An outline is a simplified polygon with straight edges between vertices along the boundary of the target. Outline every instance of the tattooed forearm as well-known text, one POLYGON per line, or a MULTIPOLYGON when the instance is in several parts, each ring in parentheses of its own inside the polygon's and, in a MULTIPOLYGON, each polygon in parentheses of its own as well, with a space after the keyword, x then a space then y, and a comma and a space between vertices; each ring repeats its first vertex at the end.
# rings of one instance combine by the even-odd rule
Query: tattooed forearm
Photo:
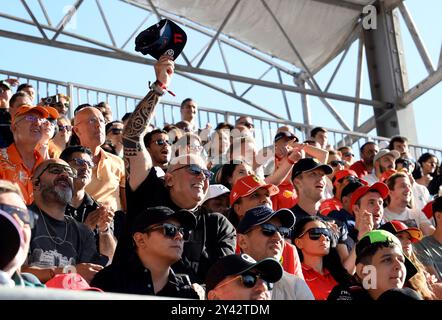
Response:
POLYGON ((149 123, 150 123, 154 115, 154 111, 159 101, 159 96, 151 90, 140 102, 135 109, 129 119, 123 131, 123 137, 124 155, 126 166, 126 173, 128 176, 130 172, 129 163, 130 163, 129 158, 136 156, 140 152, 142 151, 143 138, 147 131, 149 123))

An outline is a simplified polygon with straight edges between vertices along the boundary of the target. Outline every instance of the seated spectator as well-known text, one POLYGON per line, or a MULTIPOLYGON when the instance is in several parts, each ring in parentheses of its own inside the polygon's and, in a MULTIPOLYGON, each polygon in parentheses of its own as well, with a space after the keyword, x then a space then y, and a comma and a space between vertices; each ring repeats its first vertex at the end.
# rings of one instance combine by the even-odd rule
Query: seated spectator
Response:
POLYGON ((353 279, 352 283, 339 285, 335 287, 329 295, 328 300, 367 301, 378 300, 382 294, 392 289, 399 289, 403 288, 405 282, 412 278, 417 272, 416 268, 408 258, 403 253, 400 241, 392 234, 384 230, 374 230, 365 234, 361 239, 356 246, 356 273, 353 279))
POLYGON ((240 116, 235 122, 235 128, 238 129, 242 127, 242 126, 245 127, 252 132, 254 131, 255 126, 254 126, 252 118, 249 116, 240 116))
POLYGON ((33 101, 31 97, 26 93, 22 91, 19 91, 13 95, 12 96, 9 102, 9 112, 12 118, 14 117, 19 107, 23 105, 33 105, 32 101, 33 101))
POLYGON ((62 93, 59 93, 55 95, 56 99, 50 99, 53 101, 48 102, 47 99, 52 97, 43 98, 40 104, 38 105, 47 105, 51 107, 56 109, 60 116, 64 116, 66 117, 70 116, 68 114, 70 106, 69 101, 70 103, 70 98, 62 93))
POLYGON ((107 256, 102 256, 97 252, 93 233, 88 227, 65 214, 67 204, 71 201, 73 189, 72 185, 76 172, 64 161, 60 159, 49 159, 41 163, 35 170, 32 181, 34 188, 35 201, 30 209, 37 213, 39 218, 32 231, 31 241, 28 260, 24 271, 32 273, 38 277, 43 283, 53 278, 56 274, 65 273, 75 268, 76 272, 90 282, 95 275, 109 260, 107 256))
POLYGON ((424 237, 420 242, 414 244, 415 253, 426 269, 429 273, 436 276, 440 283, 442 280, 442 197, 437 197, 434 201, 432 206, 434 221, 436 228, 435 232, 432 235, 424 237))
POLYGON ((410 227, 417 227, 426 235, 430 235, 434 232, 435 228, 422 211, 409 208, 412 198, 412 188, 409 176, 405 173, 399 172, 394 174, 385 181, 390 190, 389 197, 387 201, 387 206, 384 211, 384 217, 386 221, 396 220, 400 220, 410 227))
POLYGON ((23 92, 29 95, 29 96, 31 100, 29 104, 33 105, 35 98, 35 93, 36 93, 34 88, 31 84, 27 83, 23 83, 17 87, 17 89, 16 93, 23 92))
POLYGON ((150 156, 152 162, 152 166, 161 168, 164 171, 166 171, 170 161, 172 152, 171 145, 168 134, 164 131, 159 129, 155 129, 145 135, 144 140, 144 144, 150 156))
POLYGON ((270 300, 271 296, 270 292, 273 283, 281 279, 283 272, 282 268, 278 262, 272 258, 267 258, 258 262, 246 254, 239 255, 229 255, 219 259, 210 269, 207 275, 206 282, 206 290, 208 300, 270 300))
POLYGON ((169 140, 172 144, 172 145, 178 141, 183 135, 183 131, 177 127, 169 124, 164 126, 163 131, 164 131, 168 134, 169 140))
POLYGON ((193 133, 189 132, 186 132, 172 147, 172 154, 176 157, 187 154, 195 154, 200 155, 203 149, 201 140, 199 136, 193 133))
POLYGON ((234 129, 232 125, 226 122, 222 122, 217 125, 209 143, 205 144, 204 147, 208 155, 208 160, 211 167, 215 165, 221 165, 227 162, 227 153, 229 149, 230 145, 230 132, 234 129))
POLYGON ((345 168, 345 164, 342 160, 338 152, 333 150, 329 150, 328 153, 327 164, 332 167, 333 171, 331 174, 327 175, 326 181, 326 185, 324 197, 326 199, 332 198, 333 196, 333 185, 332 180, 336 172, 345 168))
POLYGON ((215 177, 215 182, 223 185, 227 188, 231 190, 233 186, 240 178, 253 174, 253 170, 251 166, 244 162, 237 161, 233 161, 222 165, 217 171, 215 177))
POLYGON ((43 160, 42 155, 35 149, 42 137, 42 124, 47 122, 48 113, 44 107, 21 106, 12 121, 11 130, 14 136, 14 143, 10 145, 7 149, 3 149, 0 155, 0 179, 4 179, 18 184, 20 188, 27 205, 31 204, 33 200, 33 190, 31 178, 35 169, 43 160))
POLYGON ((349 168, 357 173, 358 177, 363 179, 366 175, 372 172, 374 168, 373 164, 375 155, 379 152, 379 148, 377 144, 372 141, 368 141, 361 146, 360 150, 360 154, 361 160, 357 161, 349 168))
POLYGON ((112 147, 113 153, 114 154, 121 158, 123 158, 123 151, 122 134, 124 126, 122 122, 117 120, 116 121, 112 121, 107 123, 105 128, 106 136, 106 143, 110 145, 112 147))
POLYGON ((125 211, 126 207, 125 194, 125 173, 123 160, 117 156, 103 150, 101 147, 105 140, 105 122, 102 114, 97 108, 89 107, 85 107, 76 113, 74 120, 75 124, 73 130, 77 135, 82 146, 87 147, 92 151, 93 157, 94 167, 92 171, 92 180, 86 187, 86 191, 97 201, 109 207, 112 211, 116 211, 120 210, 125 211))
POLYGON ((337 149, 341 153, 341 157, 344 162, 345 169, 349 169, 351 165, 355 162, 355 156, 351 147, 349 146, 344 146, 337 149))
MULTIPOLYGON (((391 138, 388 146, 387 149, 391 150, 395 150, 399 152, 401 158, 413 159, 410 154, 408 144, 409 144, 408 139, 404 136, 395 136, 391 138)), ((415 162, 415 159, 412 161, 415 162)))
POLYGON ((35 213, 27 209, 22 197, 20 189, 17 185, 5 180, 0 180, 0 286, 17 287, 44 287, 38 279, 33 275, 28 273, 22 273, 20 270, 26 260, 30 244, 31 235, 31 231, 37 219, 35 213))
POLYGON ((91 285, 106 291, 124 293, 198 299, 198 295, 194 289, 180 277, 173 272, 171 265, 178 261, 183 253, 184 241, 189 240, 189 235, 196 225, 196 219, 190 211, 184 210, 174 211, 168 207, 150 207, 135 218, 132 228, 133 245, 128 259, 117 264, 112 264, 101 271, 94 277, 91 285))
POLYGON ((425 269, 425 268, 415 255, 412 244, 417 243, 423 238, 422 232, 417 228, 410 228, 400 221, 396 220, 391 221, 386 223, 379 228, 390 232, 396 236, 401 242, 404 255, 417 267, 417 274, 411 279, 405 283, 405 286, 409 287, 416 291, 426 300, 434 300, 438 298, 432 288, 434 286, 438 286, 434 282, 438 281, 435 277, 433 282, 432 277, 425 269))
POLYGON ((370 185, 374 183, 379 181, 383 173, 387 171, 395 168, 395 161, 400 157, 400 153, 395 150, 382 149, 373 157, 373 165, 374 171, 362 178, 370 184, 370 185))
POLYGON ((113 122, 113 119, 112 110, 109 104, 109 103, 102 101, 104 102, 100 102, 96 105, 94 107, 98 109, 102 114, 106 123, 107 124, 113 122))
POLYGON ((321 218, 313 216, 304 218, 297 222, 292 234, 293 243, 296 245, 302 265, 302 269, 305 281, 311 290, 316 300, 326 300, 329 294, 338 283, 348 283, 351 277, 341 263, 339 255, 335 248, 331 247, 332 232, 321 218))
MULTIPOLYGON (((259 261, 266 258, 273 258, 280 262, 285 244, 284 238, 290 238, 290 230, 293 226, 295 222, 295 218, 292 212, 287 209, 283 209, 274 211, 266 206, 258 206, 247 211, 244 217, 239 223, 237 232, 238 244, 242 252, 249 255, 255 260, 259 261)), ((272 292, 272 300, 314 300, 313 295, 304 280, 300 277, 284 271, 281 279, 275 283, 272 292)))
POLYGON ((93 164, 91 151, 87 148, 80 146, 70 146, 63 151, 60 158, 68 163, 71 167, 75 169, 77 174, 73 179, 73 193, 71 201, 66 206, 65 214, 72 217, 78 221, 85 224, 94 234, 97 246, 97 251, 106 256, 107 256, 111 262, 116 246, 116 240, 114 236, 114 225, 113 221, 115 213, 105 206, 101 205, 97 202, 85 191, 85 187, 90 183, 91 179, 93 164))
POLYGON ((10 127, 11 121, 11 116, 9 112, 9 102, 12 96, 11 85, 7 81, 3 80, 0 83, 0 148, 5 148, 13 143, 13 138, 10 127))
POLYGON ((229 208, 230 208, 229 199, 230 190, 223 185, 219 184, 211 184, 202 205, 206 208, 208 212, 217 212, 227 216, 229 208))
POLYGON ((50 158, 50 154, 54 152, 50 148, 49 141, 54 138, 58 130, 57 121, 59 114, 56 109, 51 107, 45 106, 45 109, 48 111, 49 115, 47 118, 47 121, 43 122, 41 128, 42 136, 36 148, 38 150, 45 160, 50 158))
POLYGON ((175 126, 179 129, 183 131, 184 133, 188 133, 192 132, 192 127, 190 123, 191 122, 185 121, 180 121, 176 123, 175 122, 175 126))
POLYGON ((63 150, 68 146, 70 139, 72 135, 72 127, 71 123, 67 118, 63 117, 58 117, 57 122, 58 130, 57 130, 54 138, 49 141, 49 154, 50 158, 59 158, 63 150))

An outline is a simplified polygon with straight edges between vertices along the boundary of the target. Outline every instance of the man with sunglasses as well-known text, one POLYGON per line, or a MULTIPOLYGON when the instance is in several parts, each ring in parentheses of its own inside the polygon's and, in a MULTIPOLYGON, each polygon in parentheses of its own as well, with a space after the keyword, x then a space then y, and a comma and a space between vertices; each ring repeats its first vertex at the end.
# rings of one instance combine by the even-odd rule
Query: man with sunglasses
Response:
POLYGON ((206 282, 206 289, 208 300, 270 300, 273 283, 281 279, 283 272, 281 265, 274 258, 268 258, 258 261, 246 254, 230 255, 220 258, 210 269, 207 275, 206 282))
POLYGON ((37 167, 33 176, 34 196, 34 203, 30 208, 40 217, 32 230, 32 235, 26 271, 34 274, 43 282, 50 280, 57 274, 74 270, 89 282, 108 261, 108 257, 100 255, 96 249, 94 236, 91 230, 83 224, 78 222, 72 217, 65 215, 66 207, 72 198, 73 186, 73 179, 76 175, 76 171, 61 159, 51 159, 43 162, 37 167))
POLYGON ((94 278, 91 285, 100 288, 105 291, 124 293, 162 296, 183 298, 198 299, 198 294, 186 281, 186 275, 176 275, 171 267, 175 263, 181 258, 185 241, 189 240, 190 234, 196 225, 196 219, 190 211, 184 210, 175 211, 166 207, 159 206, 145 209, 141 214, 136 217, 132 225, 132 244, 128 258, 120 263, 114 263, 100 271, 94 278))
POLYGON ((105 128, 106 136, 106 141, 103 147, 106 146, 112 151, 108 151, 114 154, 121 158, 123 158, 123 151, 122 134, 124 126, 122 121, 116 120, 107 123, 105 128))
POLYGON ((144 144, 152 160, 152 166, 161 168, 164 171, 166 171, 171 157, 171 143, 168 135, 166 131, 160 129, 156 129, 146 134, 144 138, 144 144))
MULTIPOLYGON (((205 161, 198 155, 184 155, 176 158, 171 162, 166 174, 162 178, 158 168, 153 167, 152 158, 144 146, 143 138, 147 132, 160 98, 165 92, 171 81, 174 70, 174 63, 169 56, 163 55, 154 66, 157 79, 153 84, 146 97, 141 100, 129 118, 123 132, 123 139, 127 180, 127 200, 128 205, 127 220, 127 227, 131 226, 136 216, 146 208, 154 206, 166 206, 174 210, 184 209, 191 210, 197 219, 197 226, 189 241, 185 243, 182 260, 173 268, 181 273, 189 273, 193 282, 203 283, 208 269, 217 259, 224 255, 234 253, 236 242, 236 235, 234 227, 230 224, 226 217, 218 213, 208 213, 201 205, 208 190, 211 173, 207 168, 205 161)), ((131 242, 130 233, 127 229, 118 243, 114 261, 122 261, 131 242)))
POLYGON ((103 150, 102 146, 105 141, 105 121, 102 114, 97 108, 91 107, 85 107, 76 113, 74 119, 74 125, 73 129, 80 141, 80 145, 87 147, 92 151, 93 157, 94 167, 92 171, 92 180, 86 187, 86 191, 97 201, 106 204, 113 211, 126 210, 125 189, 125 173, 123 160, 117 156, 103 150))
POLYGON ((345 169, 349 169, 351 165, 355 162, 355 155, 354 155, 351 147, 349 146, 345 146, 338 148, 338 150, 341 154, 341 157, 342 159, 345 163, 345 169))
POLYGON ((29 250, 31 236, 31 232, 36 220, 36 214, 26 208, 21 192, 18 186, 6 180, 0 180, 0 286, 5 285, 11 287, 43 287, 41 283, 34 275, 27 273, 22 273, 21 268, 25 261, 29 250))
POLYGON ((252 118, 249 116, 240 116, 235 122, 235 128, 238 128, 239 126, 243 126, 247 128, 251 131, 254 131, 254 126, 252 118))
POLYGON ((373 157, 373 171, 363 178, 371 185, 376 182, 381 181, 380 179, 383 173, 396 168, 395 162, 400 156, 399 152, 395 150, 382 149, 373 157))
POLYGON ((49 114, 45 108, 26 105, 20 107, 12 120, 11 128, 14 138, 14 143, 5 149, 0 149, 0 179, 4 179, 18 184, 22 192, 26 204, 29 205, 33 202, 33 189, 31 177, 37 165, 43 161, 43 156, 35 149, 42 138, 42 126, 49 114))
POLYGON ((94 233, 98 251, 112 260, 113 255, 116 247, 116 240, 114 236, 114 219, 115 213, 107 207, 100 204, 96 201, 85 191, 85 187, 90 183, 91 179, 93 164, 91 151, 87 148, 80 146, 70 146, 63 151, 60 158, 65 161, 73 168, 77 171, 76 177, 73 178, 73 193, 72 200, 67 204, 65 214, 73 217, 78 221, 83 223, 90 228, 94 233))
MULTIPOLYGON (((247 254, 257 261, 267 258, 273 258, 280 262, 282 256, 284 245, 285 247, 284 239, 290 238, 291 229, 295 223, 295 218, 292 212, 287 209, 282 209, 275 211, 266 206, 259 206, 252 209, 248 210, 243 218, 240 222, 237 229, 237 241, 242 253, 247 254)), ((305 281, 300 277, 284 271, 281 279, 275 283, 272 292, 272 300, 314 300, 313 296, 305 281)))

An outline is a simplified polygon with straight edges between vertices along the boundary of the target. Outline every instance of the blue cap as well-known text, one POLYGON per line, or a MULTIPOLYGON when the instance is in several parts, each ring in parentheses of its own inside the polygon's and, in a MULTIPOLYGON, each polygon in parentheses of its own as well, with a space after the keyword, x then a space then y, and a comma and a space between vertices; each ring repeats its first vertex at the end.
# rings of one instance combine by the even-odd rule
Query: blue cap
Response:
POLYGON ((282 209, 274 211, 267 206, 258 206, 247 211, 237 227, 237 232, 243 234, 250 230, 253 227, 265 223, 274 217, 279 217, 281 221, 283 227, 291 228, 294 226, 296 219, 292 211, 288 209, 282 209))

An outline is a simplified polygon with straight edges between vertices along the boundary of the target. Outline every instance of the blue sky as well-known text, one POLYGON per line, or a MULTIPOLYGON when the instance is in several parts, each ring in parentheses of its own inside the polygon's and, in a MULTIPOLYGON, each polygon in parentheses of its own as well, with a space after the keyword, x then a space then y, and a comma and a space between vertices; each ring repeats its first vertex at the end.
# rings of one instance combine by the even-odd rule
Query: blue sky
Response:
MULTIPOLYGON (((145 95, 149 80, 154 80, 153 67, 42 46, 4 38, 0 38, 0 57, 2 62, 1 69, 29 74, 62 81, 68 81, 140 95, 145 95)), ((442 10, 442 0, 406 0, 406 4, 410 11, 423 39, 434 65, 438 62, 441 45, 442 20, 439 15, 442 10)), ((442 115, 442 83, 440 83, 413 103, 419 143, 442 148, 442 140, 434 134, 442 115)), ((262 115, 262 113, 220 93, 179 76, 175 76, 172 87, 178 97, 167 96, 168 100, 180 101, 189 96, 195 98, 199 104, 206 107, 262 115)), ((146 15, 144 12, 115 0, 101 1, 110 22, 117 43, 121 45, 146 15)), ((85 0, 74 22, 69 27, 68 31, 99 38, 104 42, 111 43, 99 14, 95 1, 85 0)), ((354 95, 354 83, 357 45, 355 42, 351 48, 342 66, 329 91, 347 95, 354 95)), ((410 87, 421 81, 426 75, 426 70, 403 23, 401 23, 410 87)), ((246 56, 233 49, 225 48, 231 70, 235 73, 256 78, 268 68, 265 64, 258 62, 250 63, 246 56)), ((268 89, 254 88, 244 97, 259 100, 260 104, 281 115, 286 114, 281 94, 268 89)), ((312 124, 341 129, 336 121, 316 98, 310 97, 312 124)), ((54 24, 58 23, 66 10, 66 6, 75 1, 61 0, 44 0, 54 24)), ((207 38, 184 28, 188 34, 188 43, 184 52, 192 58, 207 42, 207 38)), ((1 11, 30 19, 19 0, 3 0, 1 11)), ((224 72, 218 47, 213 47, 202 67, 224 72)), ((289 93, 288 97, 292 118, 295 122, 302 122, 302 113, 299 95, 289 93)), ((0 29, 25 31, 32 35, 39 35, 35 27, 25 26, 0 18, 0 29)), ((353 104, 331 101, 349 124, 353 126, 353 104)), ((323 89, 339 59, 335 59, 315 77, 323 89)), ((40 21, 45 21, 43 15, 39 9, 37 0, 27 0, 28 4, 33 10, 40 21)), ((363 82, 362 97, 370 99, 370 91, 368 79, 365 75, 363 82)), ((361 106, 361 123, 373 114, 370 107, 361 106)), ((222 80, 215 80, 216 84, 223 88, 229 88, 229 82, 222 80)), ((274 80, 277 72, 270 72, 263 80, 274 80)), ((247 85, 235 83, 235 88, 240 92, 246 89, 247 85)), ((146 28, 158 20, 152 16, 145 25, 146 28)), ((284 75, 284 83, 292 83, 292 79, 284 75)), ((132 50, 134 44, 132 38, 127 47, 132 50)), ((177 62, 184 63, 181 57, 177 62)), ((60 36, 60 41, 67 40, 60 36)))

